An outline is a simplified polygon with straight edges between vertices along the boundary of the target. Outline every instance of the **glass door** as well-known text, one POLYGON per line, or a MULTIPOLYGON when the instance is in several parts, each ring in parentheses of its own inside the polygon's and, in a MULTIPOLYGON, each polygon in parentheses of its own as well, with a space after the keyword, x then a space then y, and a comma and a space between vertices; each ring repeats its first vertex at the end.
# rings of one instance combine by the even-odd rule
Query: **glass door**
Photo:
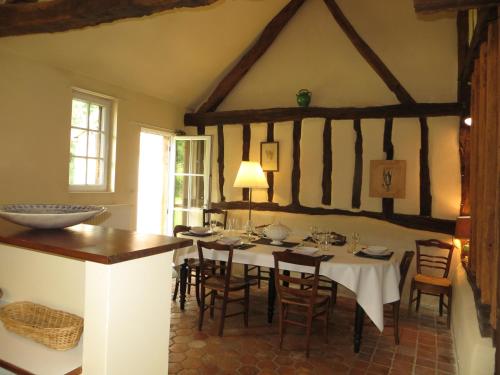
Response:
POLYGON ((170 229, 177 225, 201 226, 203 221, 202 214, 202 209, 208 207, 210 200, 210 182, 211 160, 211 136, 176 136, 173 140, 174 144, 171 170, 173 170, 173 178, 174 182, 171 186, 171 201, 170 229))

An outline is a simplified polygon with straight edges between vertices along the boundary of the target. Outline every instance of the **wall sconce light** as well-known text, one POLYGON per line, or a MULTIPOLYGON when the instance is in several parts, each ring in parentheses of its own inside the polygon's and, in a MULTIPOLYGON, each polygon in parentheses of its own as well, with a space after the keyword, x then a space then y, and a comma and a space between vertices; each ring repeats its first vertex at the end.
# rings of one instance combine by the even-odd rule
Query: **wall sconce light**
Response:
POLYGON ((473 125, 472 124, 472 119, 469 115, 469 117, 467 117, 464 119, 464 123, 469 126, 473 125))

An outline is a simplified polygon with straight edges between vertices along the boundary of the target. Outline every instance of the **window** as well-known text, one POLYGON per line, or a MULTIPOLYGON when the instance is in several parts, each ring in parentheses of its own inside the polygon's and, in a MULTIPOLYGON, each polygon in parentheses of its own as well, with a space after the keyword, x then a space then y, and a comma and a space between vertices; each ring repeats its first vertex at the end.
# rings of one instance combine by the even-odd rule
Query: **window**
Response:
POLYGON ((104 191, 111 190, 110 177, 111 131, 111 117, 113 105, 113 101, 103 97, 74 90, 72 101, 69 174, 69 182, 70 190, 83 191, 104 191))
POLYGON ((171 160, 173 164, 171 169, 174 181, 171 185, 171 191, 170 210, 169 227, 173 227, 180 224, 193 226, 202 225, 202 212, 203 208, 207 208, 210 201, 210 181, 211 159, 211 136, 176 136, 174 139, 174 154, 171 160))

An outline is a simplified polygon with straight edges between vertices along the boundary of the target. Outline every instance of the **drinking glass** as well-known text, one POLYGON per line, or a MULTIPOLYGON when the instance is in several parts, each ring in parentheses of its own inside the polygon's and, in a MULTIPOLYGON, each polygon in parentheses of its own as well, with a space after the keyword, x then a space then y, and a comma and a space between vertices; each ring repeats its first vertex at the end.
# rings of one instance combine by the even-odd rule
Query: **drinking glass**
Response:
POLYGON ((350 253, 354 253, 359 243, 360 237, 359 233, 355 232, 353 232, 350 237, 350 240, 348 246, 348 252, 350 253))
POLYGON ((218 221, 214 219, 211 219, 210 222, 210 228, 213 234, 214 232, 215 234, 218 225, 218 221))
POLYGON ((311 226, 310 229, 311 235, 311 239, 312 237, 313 242, 318 243, 318 233, 319 231, 317 226, 311 226))

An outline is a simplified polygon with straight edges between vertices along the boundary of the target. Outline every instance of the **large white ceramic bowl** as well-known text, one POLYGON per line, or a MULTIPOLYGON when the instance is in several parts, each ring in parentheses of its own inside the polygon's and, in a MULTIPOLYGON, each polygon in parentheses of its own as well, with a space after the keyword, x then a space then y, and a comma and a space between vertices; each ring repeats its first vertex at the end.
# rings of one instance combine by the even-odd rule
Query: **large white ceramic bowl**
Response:
POLYGON ((285 240, 291 232, 289 228, 279 223, 275 224, 272 224, 265 227, 263 231, 266 236, 267 237, 272 240, 271 244, 276 245, 281 245, 283 240, 285 240))
POLYGON ((81 223, 107 210, 102 206, 84 205, 56 204, 9 204, 0 206, 0 217, 17 224, 38 229, 50 229, 63 228, 81 223))

